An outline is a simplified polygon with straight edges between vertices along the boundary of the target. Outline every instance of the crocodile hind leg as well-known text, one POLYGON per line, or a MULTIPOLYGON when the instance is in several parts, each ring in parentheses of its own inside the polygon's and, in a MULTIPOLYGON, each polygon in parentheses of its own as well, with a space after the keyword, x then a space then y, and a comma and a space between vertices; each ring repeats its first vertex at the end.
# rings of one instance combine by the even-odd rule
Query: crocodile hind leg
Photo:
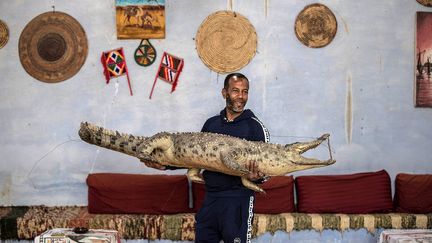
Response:
POLYGON ((187 176, 189 179, 190 180, 194 182, 204 184, 205 182, 200 175, 200 169, 198 168, 189 168, 187 172, 187 176))
POLYGON ((242 183, 245 187, 257 192, 264 193, 265 193, 265 191, 254 183, 250 181, 250 180, 245 177, 241 177, 241 179, 242 183))
POLYGON ((140 160, 145 161, 160 162, 162 161, 157 161, 152 154, 157 148, 162 154, 163 152, 167 158, 171 157, 172 159, 173 153, 171 148, 173 147, 173 142, 171 136, 167 133, 158 133, 150 138, 139 146, 137 150, 137 156, 140 160))
POLYGON ((323 134, 323 135, 315 140, 308 142, 300 142, 288 145, 289 149, 294 150, 300 154, 301 154, 309 150, 317 147, 318 146, 330 136, 329 134, 323 134))

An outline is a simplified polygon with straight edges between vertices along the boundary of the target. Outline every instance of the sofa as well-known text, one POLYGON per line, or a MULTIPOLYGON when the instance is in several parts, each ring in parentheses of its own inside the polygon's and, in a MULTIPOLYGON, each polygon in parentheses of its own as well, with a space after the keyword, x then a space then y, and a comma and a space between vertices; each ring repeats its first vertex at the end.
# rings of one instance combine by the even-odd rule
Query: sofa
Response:
MULTIPOLYGON (((330 175, 278 176, 272 178, 262 185, 267 194, 257 194, 254 205, 253 237, 279 231, 288 232, 311 230, 317 231, 332 230, 340 231, 365 229, 369 232, 374 232, 378 229, 432 229, 432 174, 414 174, 400 173, 395 178, 395 192, 393 198, 390 175, 384 170, 380 171, 337 175, 330 175)), ((88 193, 88 206, 64 206, 60 207, 32 206, 22 206, 0 207, 0 239, 32 239, 46 230, 53 228, 66 228, 81 227, 111 229, 119 231, 121 239, 163 239, 177 241, 190 241, 194 239, 194 216, 203 201, 205 194, 203 185, 189 182, 185 175, 155 175, 99 173, 87 175, 88 193)))

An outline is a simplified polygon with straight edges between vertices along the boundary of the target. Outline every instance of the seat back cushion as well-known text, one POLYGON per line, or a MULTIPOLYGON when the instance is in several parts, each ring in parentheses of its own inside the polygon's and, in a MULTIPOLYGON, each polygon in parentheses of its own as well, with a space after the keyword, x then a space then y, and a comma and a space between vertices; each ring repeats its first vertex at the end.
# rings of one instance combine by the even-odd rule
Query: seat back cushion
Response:
MULTIPOLYGON (((256 193, 254 204, 254 213, 273 214, 295 212, 294 195, 294 181, 293 176, 276 176, 271 178, 264 183, 259 186, 265 190, 265 194, 256 193)), ((192 186, 193 193, 194 211, 197 212, 201 206, 203 202, 205 195, 205 186, 202 184, 193 183, 192 186)))
POLYGON ((380 170, 382 171, 339 175, 324 175, 298 176, 295 181, 297 197, 297 206, 298 212, 305 213, 343 213, 350 214, 373 213, 384 213, 393 211, 391 188, 391 182, 389 174, 384 170, 380 170))
POLYGON ((132 174, 104 173, 97 173, 95 174, 89 174, 87 178, 88 192, 88 209, 90 213, 111 213, 115 214, 128 213, 155 214, 174 214, 178 213, 191 212, 188 206, 188 181, 186 175, 154 175, 132 174))
POLYGON ((395 208, 397 212, 409 213, 432 213, 432 174, 413 174, 401 173, 396 176, 395 183, 395 195, 394 200, 395 208))

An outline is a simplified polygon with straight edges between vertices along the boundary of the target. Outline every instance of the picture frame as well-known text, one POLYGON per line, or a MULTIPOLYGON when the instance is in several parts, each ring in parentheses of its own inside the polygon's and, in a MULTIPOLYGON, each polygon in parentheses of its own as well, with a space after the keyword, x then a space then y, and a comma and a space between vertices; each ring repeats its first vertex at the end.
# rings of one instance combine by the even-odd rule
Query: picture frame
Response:
POLYGON ((165 0, 116 0, 116 17, 117 39, 165 39, 165 0))

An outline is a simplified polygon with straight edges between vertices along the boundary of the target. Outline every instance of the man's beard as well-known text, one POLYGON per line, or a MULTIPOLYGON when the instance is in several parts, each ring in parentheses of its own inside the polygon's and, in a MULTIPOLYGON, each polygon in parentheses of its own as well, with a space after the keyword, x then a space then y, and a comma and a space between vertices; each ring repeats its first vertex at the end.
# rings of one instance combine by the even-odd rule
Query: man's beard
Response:
POLYGON ((246 102, 242 99, 238 99, 234 101, 228 96, 226 98, 226 105, 228 109, 236 113, 240 113, 243 112, 244 108, 246 104, 246 102))

